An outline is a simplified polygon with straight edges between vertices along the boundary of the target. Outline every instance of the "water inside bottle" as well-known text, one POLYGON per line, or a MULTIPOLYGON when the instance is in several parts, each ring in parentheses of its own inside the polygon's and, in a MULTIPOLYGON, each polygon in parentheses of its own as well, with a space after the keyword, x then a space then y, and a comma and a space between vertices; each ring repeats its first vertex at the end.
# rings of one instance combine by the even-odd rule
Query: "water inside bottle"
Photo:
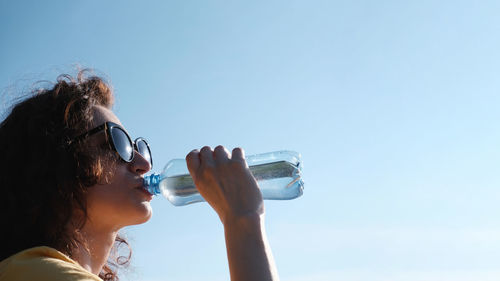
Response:
MULTIPOLYGON (((303 183, 301 179, 300 164, 296 165, 286 161, 279 161, 265 164, 250 166, 250 170, 258 182, 260 188, 264 199, 292 199, 302 195, 303 189, 303 183)), ((160 182, 160 188, 169 201, 176 205, 182 205, 204 201, 202 197, 198 192, 190 175, 184 173, 183 175, 171 176, 166 178, 160 182)))

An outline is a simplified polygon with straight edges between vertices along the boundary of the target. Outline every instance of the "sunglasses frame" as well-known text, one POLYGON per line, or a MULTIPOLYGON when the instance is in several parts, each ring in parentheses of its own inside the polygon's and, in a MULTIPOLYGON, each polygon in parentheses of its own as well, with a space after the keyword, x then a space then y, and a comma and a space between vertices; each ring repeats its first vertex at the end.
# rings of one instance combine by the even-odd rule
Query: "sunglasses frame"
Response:
POLYGON ((124 128, 120 125, 110 121, 108 121, 98 126, 80 135, 79 135, 69 142, 69 145, 72 145, 74 143, 79 142, 87 138, 104 130, 106 137, 106 141, 111 147, 114 152, 118 155, 120 159, 129 164, 134 158, 136 149, 139 152, 137 144, 140 140, 145 144, 149 152, 150 160, 150 164, 152 168, 153 162, 151 150, 148 142, 144 138, 140 137, 136 138, 133 142, 130 136, 124 128), (129 141, 132 146, 132 151, 130 159, 124 159, 120 154, 117 149, 115 145, 115 141, 111 132, 111 131, 114 128, 121 130, 125 135, 129 141))

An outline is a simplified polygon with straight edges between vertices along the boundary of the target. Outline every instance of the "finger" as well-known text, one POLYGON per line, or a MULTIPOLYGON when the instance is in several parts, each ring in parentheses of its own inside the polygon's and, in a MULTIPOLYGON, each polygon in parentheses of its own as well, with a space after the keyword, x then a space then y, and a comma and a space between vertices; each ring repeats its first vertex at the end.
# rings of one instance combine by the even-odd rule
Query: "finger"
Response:
POLYGON ((205 146, 201 149, 200 154, 200 165, 203 166, 214 166, 214 158, 212 149, 208 146, 205 146))
POLYGON ((229 159, 229 153, 227 149, 221 145, 220 145, 216 147, 214 151, 215 162, 218 163, 224 163, 228 161, 229 159))
POLYGON ((231 158, 234 160, 245 160, 245 154, 243 149, 239 147, 232 149, 232 154, 231 158))
POLYGON ((187 167, 191 175, 195 174, 195 170, 196 171, 199 169, 200 165, 200 158, 199 156, 200 152, 196 149, 194 150, 193 150, 188 154, 187 155, 185 159, 186 159, 187 167))
POLYGON ((246 167, 248 167, 248 165, 245 158, 245 154, 243 149, 238 147, 239 148, 235 148, 232 150, 232 154, 231 158, 233 161, 237 161, 241 163, 246 167))

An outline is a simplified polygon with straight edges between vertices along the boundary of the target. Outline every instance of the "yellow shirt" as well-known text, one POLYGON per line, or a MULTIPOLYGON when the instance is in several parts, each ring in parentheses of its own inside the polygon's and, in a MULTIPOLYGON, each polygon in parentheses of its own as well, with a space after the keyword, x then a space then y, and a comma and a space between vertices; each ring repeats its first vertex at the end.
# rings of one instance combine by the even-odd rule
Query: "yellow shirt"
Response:
POLYGON ((76 262, 57 250, 49 247, 42 246, 28 249, 18 253, 0 262, 0 281, 88 281, 103 281, 98 276, 86 270, 76 262))

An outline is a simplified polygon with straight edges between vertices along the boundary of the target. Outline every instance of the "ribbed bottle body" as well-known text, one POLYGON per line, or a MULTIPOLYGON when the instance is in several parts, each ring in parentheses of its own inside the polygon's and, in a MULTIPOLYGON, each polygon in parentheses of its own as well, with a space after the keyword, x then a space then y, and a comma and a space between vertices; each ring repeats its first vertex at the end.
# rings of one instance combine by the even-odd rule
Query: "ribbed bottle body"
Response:
MULTIPOLYGON (((293 199, 301 196, 303 192, 304 184, 301 178, 302 166, 300 154, 292 151, 279 151, 254 155, 246 157, 247 163, 251 172, 257 181, 264 199, 282 200, 293 199)), ((153 175, 145 177, 145 183, 146 187, 152 194, 156 194, 160 193, 168 199, 173 205, 180 206, 204 201, 203 197, 199 194, 189 173, 184 159, 175 159, 169 161, 160 175, 153 175)))

